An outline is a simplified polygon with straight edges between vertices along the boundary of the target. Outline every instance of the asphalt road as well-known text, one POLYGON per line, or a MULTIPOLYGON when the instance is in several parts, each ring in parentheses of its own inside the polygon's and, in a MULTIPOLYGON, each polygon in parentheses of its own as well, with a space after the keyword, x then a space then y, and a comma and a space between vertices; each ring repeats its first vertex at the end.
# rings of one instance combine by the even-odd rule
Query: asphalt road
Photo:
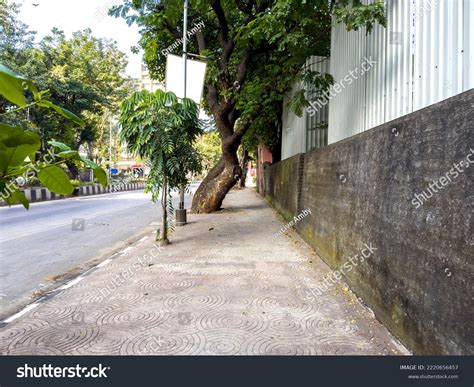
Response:
MULTIPOLYGON (((161 213, 160 204, 151 202, 151 196, 141 191, 128 191, 115 193, 45 202, 33 203, 28 211, 19 206, 9 207, 0 207, 0 320, 16 312, 44 292, 56 287, 84 271, 91 266, 123 248, 130 242, 157 228, 161 213)), ((191 196, 185 198, 186 207, 190 206, 191 196)), ((195 190, 197 186, 192 186, 191 190, 195 190)), ((177 203, 176 193, 174 203, 177 203)))

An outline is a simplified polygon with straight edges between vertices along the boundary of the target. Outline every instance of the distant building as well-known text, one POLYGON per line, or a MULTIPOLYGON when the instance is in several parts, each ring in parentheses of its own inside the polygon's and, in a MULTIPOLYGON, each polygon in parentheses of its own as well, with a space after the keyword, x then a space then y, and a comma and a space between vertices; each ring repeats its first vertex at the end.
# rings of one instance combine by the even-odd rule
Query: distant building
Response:
POLYGON ((121 144, 120 160, 116 163, 116 167, 121 171, 130 173, 132 168, 132 166, 137 164, 137 161, 134 156, 129 153, 127 149, 126 144, 121 144))
POLYGON ((138 91, 142 89, 141 82, 142 81, 138 78, 130 78, 129 80, 129 84, 130 88, 134 91, 138 91))
POLYGON ((151 79, 150 74, 148 70, 145 65, 142 64, 141 69, 140 79, 138 84, 139 90, 147 90, 151 92, 153 92, 159 89, 164 90, 165 90, 164 84, 160 82, 157 80, 151 79))
MULTIPOLYGON (((134 91, 149 90, 147 91, 153 92, 159 89, 164 90, 164 84, 156 80, 150 78, 150 74, 148 70, 145 65, 142 65, 141 68, 140 78, 131 78, 130 81, 131 86, 134 91)), ((115 165, 121 172, 131 173, 133 168, 141 165, 139 161, 129 153, 127 149, 126 144, 121 144, 120 160, 115 163, 115 165)), ((119 132, 121 128, 119 126, 118 130, 119 132)))

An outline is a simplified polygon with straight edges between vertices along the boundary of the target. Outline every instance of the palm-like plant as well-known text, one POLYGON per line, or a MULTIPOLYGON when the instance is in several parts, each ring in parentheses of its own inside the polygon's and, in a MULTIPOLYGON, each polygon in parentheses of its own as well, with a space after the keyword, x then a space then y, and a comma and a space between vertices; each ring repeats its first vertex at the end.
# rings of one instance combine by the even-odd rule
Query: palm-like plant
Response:
POLYGON ((158 201, 161 192, 162 216, 162 225, 157 239, 162 244, 168 244, 168 229, 170 225, 168 214, 172 213, 171 190, 188 185, 186 173, 190 171, 200 171, 200 156, 193 147, 193 143, 201 131, 199 125, 197 105, 190 99, 185 98, 180 100, 171 92, 166 92, 159 90, 153 93, 144 90, 133 94, 122 102, 119 121, 122 127, 120 135, 121 141, 126 143, 128 148, 131 153, 147 161, 150 168, 150 172, 147 183, 146 192, 152 192, 152 201, 158 201))

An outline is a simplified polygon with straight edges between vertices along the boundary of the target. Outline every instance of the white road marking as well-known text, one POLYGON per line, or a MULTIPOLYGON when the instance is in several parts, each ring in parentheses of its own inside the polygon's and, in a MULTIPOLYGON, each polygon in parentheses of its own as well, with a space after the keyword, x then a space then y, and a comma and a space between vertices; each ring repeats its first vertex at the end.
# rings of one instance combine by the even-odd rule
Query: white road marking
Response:
POLYGON ((111 262, 111 259, 109 258, 107 259, 96 266, 97 268, 102 267, 106 265, 111 262))
POLYGON ((58 288, 60 290, 64 290, 69 288, 80 282, 80 281, 84 279, 84 276, 80 276, 75 279, 64 285, 58 288))
POLYGON ((30 311, 40 305, 38 304, 40 303, 35 303, 29 305, 19 312, 8 318, 2 321, 5 323, 9 323, 17 319, 30 311))
POLYGON ((133 247, 132 246, 128 246, 128 247, 118 253, 121 255, 121 256, 126 254, 129 251, 133 249, 133 247))

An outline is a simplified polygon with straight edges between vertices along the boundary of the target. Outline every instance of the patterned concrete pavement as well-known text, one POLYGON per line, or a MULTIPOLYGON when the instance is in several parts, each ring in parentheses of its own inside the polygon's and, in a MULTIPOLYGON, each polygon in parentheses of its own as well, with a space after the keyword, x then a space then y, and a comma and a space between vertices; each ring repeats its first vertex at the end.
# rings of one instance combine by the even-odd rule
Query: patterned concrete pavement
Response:
POLYGON ((274 240, 269 239, 282 227, 283 221, 254 191, 232 191, 225 200, 223 212, 206 215, 191 215, 189 224, 176 230, 171 237, 172 244, 162 249, 155 246, 151 235, 104 262, 97 268, 68 284, 45 300, 33 305, 21 316, 5 325, 0 331, 0 353, 11 355, 334 355, 354 355, 404 354, 408 353, 357 299, 341 281, 321 296, 314 297, 308 289, 317 285, 330 270, 293 231, 274 240))

